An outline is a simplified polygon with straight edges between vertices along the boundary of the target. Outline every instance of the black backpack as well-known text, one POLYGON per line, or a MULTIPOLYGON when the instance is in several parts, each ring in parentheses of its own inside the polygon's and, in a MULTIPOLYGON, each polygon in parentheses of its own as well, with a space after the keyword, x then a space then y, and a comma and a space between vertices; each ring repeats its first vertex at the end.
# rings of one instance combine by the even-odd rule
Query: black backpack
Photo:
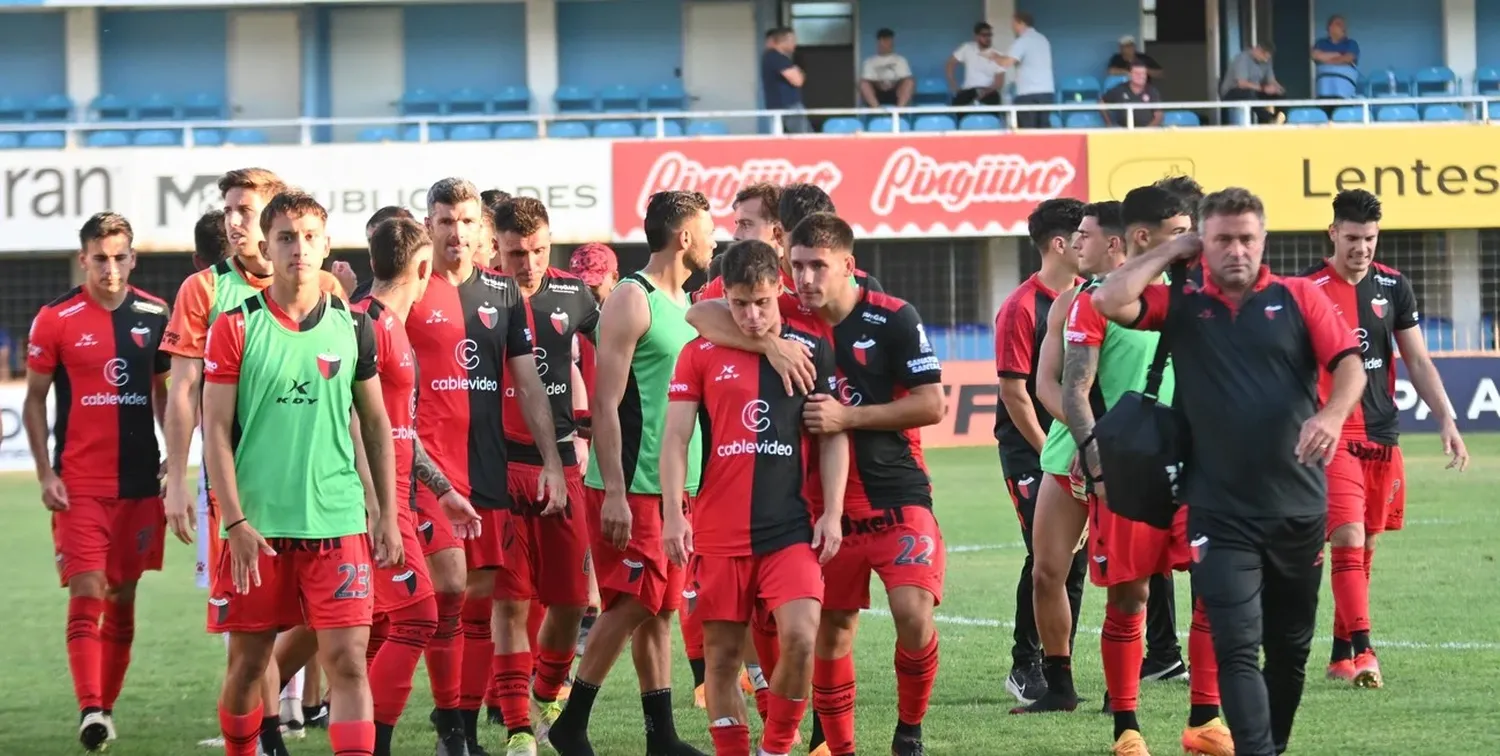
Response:
MULTIPOLYGON (((1144 391, 1126 393, 1102 416, 1097 419, 1089 440, 1096 443, 1102 478, 1106 485, 1108 509, 1119 516, 1163 529, 1170 529, 1177 507, 1177 484, 1190 448, 1190 431, 1181 413, 1172 406, 1161 403, 1157 397, 1171 348, 1172 327, 1163 328, 1150 366, 1144 391)), ((1186 274, 1186 264, 1176 262, 1171 269, 1168 324, 1180 306, 1186 274)))

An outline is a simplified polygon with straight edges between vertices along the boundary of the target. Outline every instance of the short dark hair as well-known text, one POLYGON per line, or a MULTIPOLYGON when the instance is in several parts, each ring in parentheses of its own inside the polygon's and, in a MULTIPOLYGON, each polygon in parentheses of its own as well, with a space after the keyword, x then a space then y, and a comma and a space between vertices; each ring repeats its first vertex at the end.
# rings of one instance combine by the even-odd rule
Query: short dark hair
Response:
POLYGON ((1214 216, 1233 216, 1254 213, 1264 221, 1265 215, 1265 207, 1261 199, 1247 189, 1239 187, 1231 187, 1206 195, 1200 204, 1198 212, 1200 224, 1214 216))
POLYGON ((765 242, 758 240, 746 240, 732 244, 724 254, 715 258, 722 261, 722 282, 726 290, 732 286, 756 286, 767 283, 779 283, 781 270, 779 257, 775 249, 765 242))
POLYGON ((217 186, 222 196, 227 196, 228 191, 235 189, 249 190, 267 197, 273 197, 286 191, 288 187, 278 175, 267 169, 253 167, 233 170, 226 173, 218 180, 217 186))
POLYGON ((275 195, 268 203, 262 211, 259 222, 262 233, 268 236, 276 218, 282 216, 296 218, 313 214, 326 224, 328 212, 315 197, 300 190, 289 189, 275 195))
POLYGON ((1261 40, 1254 46, 1269 54, 1274 54, 1275 50, 1275 46, 1273 42, 1269 40, 1261 40))
POLYGON ((989 23, 982 21, 975 23, 973 29, 973 33, 977 35, 986 32, 992 31, 993 27, 989 23))
POLYGON ((124 216, 114 212, 105 211, 94 214, 80 228, 79 236, 81 249, 87 246, 89 242, 100 241, 113 236, 124 235, 129 243, 133 243, 133 230, 130 223, 124 216))
POLYGON ((394 280, 406 271, 416 253, 424 247, 431 245, 431 240, 424 226, 413 219, 396 217, 385 220, 378 225, 370 238, 369 247, 372 271, 375 279, 382 281, 394 280))
POLYGON ((512 198, 511 194, 502 190, 495 189, 481 191, 480 198, 481 204, 489 206, 497 205, 512 198))
POLYGON ((761 200, 760 209, 760 215, 762 219, 772 222, 778 222, 780 218, 779 207, 782 191, 777 185, 765 182, 759 182, 744 187, 736 195, 732 205, 736 207, 746 201, 757 199, 761 200))
POLYGON ((1032 27, 1035 25, 1033 15, 1028 12, 1018 11, 1013 14, 1013 19, 1018 22, 1028 27, 1032 27))
POLYGON ((827 192, 817 185, 808 183, 794 183, 783 187, 778 205, 778 215, 784 229, 792 230, 804 219, 816 213, 836 213, 835 205, 827 192))
POLYGON ((806 217, 792 230, 788 247, 823 248, 852 253, 854 242, 854 234, 852 228, 846 221, 831 213, 816 213, 806 217))
POLYGON ((415 216, 411 211, 404 207, 395 205, 390 205, 378 209, 368 220, 365 227, 371 229, 392 218, 398 218, 415 220, 415 216))
POLYGON ((211 209, 203 214, 196 223, 194 229, 194 257, 206 267, 216 264, 225 258, 228 248, 228 243, 225 225, 225 212, 221 209, 211 209))
POLYGON ((1084 214, 1084 203, 1079 200, 1070 198, 1058 198, 1044 201, 1037 206, 1028 217, 1028 234, 1037 250, 1041 252, 1050 239, 1058 237, 1070 238, 1077 229, 1084 214))
POLYGON ((895 33, 891 28, 882 28, 877 31, 875 36, 877 40, 884 39, 894 39, 895 33))
POLYGON ((454 206, 470 200, 479 201, 480 194, 473 182, 457 177, 450 177, 439 180, 430 186, 426 199, 429 214, 434 205, 441 204, 454 206))
POLYGON ((1154 185, 1181 196, 1190 206, 1196 207, 1202 199, 1204 195, 1202 187, 1194 178, 1184 175, 1175 175, 1159 179, 1154 185))
POLYGON ((1130 191, 1120 204, 1121 221, 1126 228, 1137 225, 1157 226, 1171 218, 1184 215, 1192 216, 1193 207, 1182 197, 1162 187, 1153 184, 1136 188, 1130 191))
POLYGON ((1121 212, 1121 202, 1112 200, 1087 204, 1083 211, 1083 217, 1096 217, 1099 226, 1106 235, 1124 236, 1125 227, 1121 212))
POLYGON ((792 28, 785 26, 777 26, 768 30, 766 34, 766 40, 780 40, 795 32, 792 28))
POLYGON ((1360 224, 1378 222, 1382 219, 1382 207, 1379 198, 1370 192, 1362 189, 1353 189, 1340 192, 1333 200, 1332 205, 1335 222, 1350 222, 1360 224))
POLYGON ((644 221, 644 228, 649 251, 655 253, 666 248, 674 235, 680 232, 684 223, 699 212, 708 212, 710 208, 709 201, 701 192, 693 191, 672 190, 655 193, 649 199, 644 221))
POLYGON ((523 237, 536 233, 541 226, 550 226, 550 221, 546 207, 540 200, 530 197, 515 197, 493 206, 495 232, 511 232, 523 237))

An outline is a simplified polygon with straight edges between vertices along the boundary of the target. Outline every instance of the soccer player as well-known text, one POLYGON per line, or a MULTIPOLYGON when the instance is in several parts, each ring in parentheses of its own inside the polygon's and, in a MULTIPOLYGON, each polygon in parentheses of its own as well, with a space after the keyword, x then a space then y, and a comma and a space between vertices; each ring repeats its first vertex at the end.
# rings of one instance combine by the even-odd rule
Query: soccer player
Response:
MULTIPOLYGON (((352 268, 346 262, 334 262, 334 272, 349 295, 351 302, 358 302, 368 298, 374 283, 374 278, 361 283, 355 279, 352 268)), ((394 219, 416 220, 411 211, 404 207, 392 205, 380 208, 369 218, 365 227, 367 245, 371 242, 375 231, 385 220, 394 219)), ((373 249, 371 252, 373 270, 373 249)))
MULTIPOLYGON (((619 281, 618 264, 615 252, 607 245, 597 242, 590 242, 576 247, 570 259, 570 271, 583 281, 601 307, 619 281)), ((585 470, 588 465, 589 441, 592 431, 592 421, 589 409, 589 400, 594 391, 596 368, 595 347, 592 338, 575 338, 576 358, 583 389, 574 398, 574 411, 577 422, 579 439, 576 445, 585 470)), ((590 604, 581 622, 576 653, 581 656, 586 645, 588 634, 597 617, 600 600, 596 571, 591 567, 588 573, 590 592, 590 604)))
MULTIPOLYGON (((708 667, 708 716, 717 755, 751 756, 750 732, 737 679, 749 623, 758 614, 774 614, 782 652, 775 667, 759 754, 790 754, 811 688, 812 654, 823 591, 822 565, 836 554, 842 537, 843 496, 849 468, 849 443, 843 431, 812 437, 801 425, 808 394, 787 395, 779 376, 762 355, 715 345, 699 337, 682 349, 670 388, 661 470, 665 517, 664 542, 669 559, 689 568, 695 615, 704 626, 708 667), (684 487, 689 439, 696 429, 700 411, 708 418, 710 453, 703 469, 704 494, 694 501, 690 525, 678 493, 684 487), (817 443, 824 507, 815 524, 803 488, 813 443, 817 443)), ((832 347, 825 339, 783 323, 777 303, 782 291, 777 250, 763 241, 739 241, 723 255, 726 296, 739 329, 749 338, 785 338, 809 346, 816 369, 816 391, 827 394, 837 389, 832 347)))
MULTIPOLYGON (((444 178, 428 189, 426 225, 434 246, 433 273, 425 294, 413 307, 405 325, 424 379, 423 401, 419 402, 418 434, 423 447, 461 495, 479 511, 483 521, 477 538, 458 540, 430 491, 417 491, 418 527, 437 595, 440 622, 426 655, 436 708, 431 718, 439 732, 439 756, 485 753, 478 743, 477 724, 494 657, 491 621, 496 570, 504 564, 503 545, 510 501, 506 468, 502 387, 508 378, 515 389, 525 424, 534 437, 547 437, 553 433, 553 418, 533 354, 526 302, 514 278, 474 266, 475 249, 485 243, 478 189, 466 179, 444 178), (463 644, 458 643, 458 627, 463 629, 463 644)), ((542 475, 535 490, 550 514, 566 504, 564 474, 555 445, 541 446, 542 475)))
POLYGON ((207 622, 210 633, 230 632, 229 662, 218 710, 227 756, 254 756, 262 723, 256 697, 279 630, 305 624, 317 633, 320 659, 330 683, 330 738, 335 754, 371 753, 376 742, 365 656, 373 606, 372 567, 393 567, 404 560, 396 509, 391 425, 382 403, 372 328, 366 316, 352 313, 339 297, 320 290, 320 267, 329 250, 325 210, 309 195, 287 191, 274 196, 261 213, 264 253, 276 268, 270 286, 214 322, 204 360, 205 462, 221 508, 226 551, 216 566, 207 622), (374 491, 362 487, 351 433, 351 412, 357 419, 374 491))
MULTIPOLYGON (((1005 688, 1023 707, 1039 700, 1048 688, 1042 664, 1042 645, 1038 636, 1039 623, 1033 607, 1034 527, 1038 498, 1045 481, 1040 456, 1048 440, 1054 417, 1038 396, 1053 384, 1038 377, 1044 341, 1048 334, 1049 313, 1067 309, 1078 283, 1078 255, 1070 246, 1070 238, 1080 230, 1085 214, 1084 203, 1067 198, 1044 201, 1032 212, 1028 223, 1032 242, 1040 257, 1041 269, 1019 285, 1002 303, 995 320, 996 360, 1000 399, 1005 411, 996 413, 995 436, 999 444, 1001 466, 1020 526, 1027 553, 1017 582, 1011 670, 1005 681, 1005 688)), ((1074 618, 1069 626, 1075 633, 1086 570, 1082 553, 1075 555, 1056 587, 1064 588, 1074 618)))
POLYGON ((511 510, 505 543, 507 567, 496 577, 493 678, 499 697, 500 711, 508 731, 507 753, 516 756, 532 755, 563 708, 557 700, 573 663, 581 620, 590 602, 587 574, 588 530, 585 522, 583 472, 578 465, 573 397, 577 370, 572 358, 574 341, 580 335, 592 340, 599 315, 598 303, 580 278, 548 266, 551 254, 550 218, 541 200, 520 196, 494 206, 501 270, 515 280, 528 304, 537 367, 549 399, 555 428, 539 442, 519 419, 514 390, 507 379, 505 425, 511 510), (554 446, 566 472, 567 505, 545 517, 535 489, 543 461, 541 446, 554 446), (528 631, 530 621, 541 621, 534 648, 528 631), (545 608, 545 619, 530 617, 535 599, 545 608), (532 722, 529 700, 535 696, 540 721, 532 722))
POLYGON ((213 209, 204 213, 195 225, 194 234, 194 254, 193 258, 195 269, 200 271, 217 264, 223 260, 228 253, 228 240, 225 230, 223 209, 213 209))
POLYGON ((481 268, 493 268, 499 251, 499 243, 495 223, 497 205, 481 204, 481 242, 475 247, 474 266, 481 268))
MULTIPOLYGON (((688 278, 706 267, 716 245, 708 200, 698 192, 672 191, 652 195, 643 223, 651 256, 643 269, 622 279, 603 306, 599 322, 596 386, 590 398, 594 445, 586 477, 592 556, 604 608, 590 633, 588 651, 577 668, 570 700, 550 731, 551 744, 563 756, 593 756, 587 729, 599 688, 626 645, 631 642, 646 725, 647 753, 653 756, 691 756, 701 753, 678 738, 671 706, 670 621, 682 598, 682 570, 669 566, 661 539, 663 520, 659 465, 669 383, 679 352, 696 334, 685 318, 688 297, 681 289, 688 278)), ((700 435, 695 432, 690 442, 685 487, 689 497, 699 490, 700 435)))
MULTIPOLYGON (((1332 298, 1342 323, 1357 336, 1367 381, 1363 397, 1345 421, 1335 458, 1328 468, 1329 535, 1334 613, 1334 645, 1326 676, 1364 688, 1379 688, 1384 684, 1371 640, 1369 577, 1377 536, 1383 531, 1400 529, 1404 519, 1405 481, 1394 395, 1395 377, 1394 360, 1398 350, 1419 398, 1435 409, 1444 453, 1453 456, 1448 468, 1466 469, 1469 455, 1455 422, 1441 378, 1430 357, 1419 325, 1417 301, 1410 280, 1397 270, 1374 261, 1382 210, 1378 197, 1364 190, 1347 190, 1335 196, 1329 233, 1334 254, 1303 273, 1332 298)), ((1325 374, 1321 387, 1326 401, 1333 386, 1333 376, 1325 374)))
POLYGON ((1192 428, 1213 431, 1191 433, 1191 463, 1178 481, 1188 512, 1193 588, 1210 621, 1224 708, 1237 754, 1264 756, 1286 752, 1305 680, 1305 667, 1314 629, 1328 506, 1324 466, 1333 460, 1343 421, 1360 400, 1366 380, 1358 345, 1330 301, 1308 279, 1276 277, 1262 263, 1266 213, 1260 199, 1244 189, 1231 188, 1206 196, 1199 208, 1203 238, 1188 234, 1127 262, 1090 295, 1100 315, 1131 328, 1168 331, 1172 340, 1176 405, 1192 428), (1175 260, 1202 260, 1204 283, 1177 284, 1156 283, 1175 260), (1317 384, 1322 370, 1334 372, 1332 389, 1321 403, 1317 384))
POLYGON ((131 659, 137 582, 145 571, 161 570, 164 532, 155 427, 164 413, 168 356, 158 350, 168 316, 165 302, 128 285, 135 262, 132 227, 124 217, 108 212, 92 215, 81 228, 79 260, 85 282, 40 309, 29 335, 27 386, 22 418, 42 491, 42 503, 51 514, 57 570, 69 594, 66 637, 69 666, 80 711, 79 740, 87 751, 102 750, 116 735, 112 714, 131 659), (47 396, 57 388, 53 451, 49 460, 47 396))
MULTIPOLYGON (((852 431, 853 455, 845 504, 844 541, 838 554, 823 568, 827 585, 815 654, 814 703, 827 742, 815 745, 836 756, 854 753, 853 711, 855 672, 851 653, 859 610, 869 607, 871 571, 884 582, 896 629, 895 660, 899 717, 890 752, 897 756, 923 753, 922 725, 938 667, 938 639, 933 612, 941 600, 946 552, 932 508, 932 493, 917 429, 940 421, 943 413, 941 370, 914 308, 902 300, 854 285, 853 230, 837 216, 822 213, 807 217, 791 234, 790 244, 799 302, 786 295, 779 302, 783 316, 807 324, 834 344, 839 378, 835 396, 814 395, 804 409, 804 424, 813 434, 852 431)), ((792 376, 804 390, 809 377, 803 347, 778 338, 747 338, 735 324, 726 302, 710 300, 695 304, 689 314, 694 325, 712 342, 767 355, 779 374, 790 361, 792 376)), ((821 507, 821 494, 810 484, 816 509, 821 507)))

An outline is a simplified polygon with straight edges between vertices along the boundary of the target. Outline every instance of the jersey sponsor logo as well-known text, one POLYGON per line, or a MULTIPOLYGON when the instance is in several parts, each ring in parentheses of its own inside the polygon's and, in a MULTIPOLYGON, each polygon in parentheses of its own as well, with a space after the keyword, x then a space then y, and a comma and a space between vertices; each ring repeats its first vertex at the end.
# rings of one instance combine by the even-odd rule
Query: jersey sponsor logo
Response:
POLYGON ((391 582, 401 585, 405 587, 409 595, 415 595, 418 585, 416 573, 412 570, 408 570, 391 577, 391 582))
POLYGON ((721 371, 719 375, 715 377, 714 382, 720 382, 730 380, 737 379, 739 376, 734 366, 729 364, 721 365, 721 371))
POLYGON ((206 357, 203 359, 205 372, 211 374, 217 373, 219 369, 218 363, 206 357))
POLYGON ((83 333, 75 344, 76 349, 77 348, 89 347, 98 345, 99 342, 97 341, 92 333, 83 333))
POLYGON ((1377 370, 1384 367, 1384 362, 1382 358, 1373 358, 1364 360, 1363 365, 1364 369, 1369 370, 1377 370))
POLYGON ((1377 297, 1371 300, 1370 305, 1372 310, 1377 317, 1383 318, 1389 301, 1382 296, 1377 295, 1377 297))
POLYGON ((772 423, 769 416, 770 408, 766 401, 758 399, 745 403, 741 413, 741 421, 745 428, 753 433, 760 433, 769 429, 772 423))
POLYGON ((429 386, 435 391, 477 391, 493 393, 499 391, 499 385, 496 380, 485 377, 472 378, 466 377, 450 377, 434 379, 429 386))
POLYGON ((131 311, 139 313, 155 315, 164 315, 167 309, 163 306, 155 303, 137 300, 131 304, 131 311))
POLYGON ((862 403, 862 393, 855 389, 847 378, 838 378, 834 386, 834 392, 841 402, 847 406, 860 406, 862 403))
POLYGON ((1071 329, 1067 329, 1065 332, 1065 340, 1070 343, 1081 343, 1086 339, 1086 335, 1081 331, 1071 329))
POLYGON ((784 334, 783 338, 802 344, 810 349, 815 349, 817 345, 816 341, 801 334, 796 332, 790 331, 784 334))
POLYGON ((868 364, 868 351, 875 346, 876 342, 873 338, 867 337, 863 337, 851 345, 855 361, 859 364, 863 366, 868 364))
POLYGON ((127 369, 128 363, 123 358, 112 358, 106 362, 103 369, 104 379, 110 385, 118 388, 125 385, 129 380, 129 375, 127 369))
POLYGON ((581 290, 577 285, 564 283, 553 282, 549 284, 548 289, 551 291, 562 293, 577 293, 581 290))
MULTIPOLYGON (((561 382, 555 382, 551 383, 544 383, 544 394, 549 397, 565 395, 569 389, 569 384, 561 382)), ((503 395, 507 398, 517 398, 517 390, 513 387, 506 387, 503 395)))
POLYGON ((919 373, 932 372, 940 370, 940 364, 938 358, 934 356, 922 357, 907 361, 906 365, 908 372, 915 374, 919 373))
POLYGON ((1398 279, 1382 275, 1377 273, 1374 277, 1375 282, 1379 285, 1389 287, 1393 287, 1398 285, 1398 279))
POLYGON ((209 605, 215 608, 216 624, 222 624, 228 620, 230 598, 227 596, 215 596, 208 600, 209 605))
POLYGON ((413 367, 414 363, 414 353, 409 349, 403 354, 398 366, 398 367, 404 369, 413 367))
POLYGON ((103 407, 116 406, 135 407, 148 405, 149 399, 147 395, 138 393, 114 394, 101 392, 84 396, 80 399, 80 405, 84 407, 103 407))
POLYGON ((1356 339, 1359 341, 1361 353, 1367 353, 1370 347, 1369 336, 1369 331, 1363 327, 1354 329, 1353 333, 1356 339))
POLYGON ((1283 309, 1283 305, 1267 305, 1264 310, 1267 319, 1274 319, 1277 313, 1283 309))
POLYGON ((327 353, 321 353, 317 357, 319 372, 325 380, 331 380, 338 374, 342 364, 342 360, 339 355, 327 353))
POLYGON ((477 314, 482 324, 488 329, 494 329, 498 322, 498 310, 485 301, 477 310, 477 314))
POLYGON ((130 330, 131 337, 134 343, 140 348, 145 348, 150 338, 151 333, 149 328, 139 324, 130 330))
POLYGON ((783 443, 776 439, 767 439, 756 441, 737 440, 729 443, 719 445, 716 449, 716 457, 727 457, 745 455, 789 457, 795 455, 795 449, 791 444, 783 443))
POLYGON ((276 404, 303 406, 311 406, 317 402, 319 398, 310 396, 308 388, 311 381, 300 381, 294 378, 289 380, 289 386, 276 400, 276 404))
POLYGON ((685 383, 678 383, 674 382, 669 384, 669 393, 685 393, 689 391, 689 385, 685 383))
POLYGON ((481 274, 480 279, 485 286, 500 291, 505 291, 508 287, 507 281, 503 279, 481 274))
POLYGON ((403 426, 393 426, 392 433, 393 440, 400 441, 416 441, 419 437, 415 429, 409 426, 401 425, 403 426))
POLYGON ((861 318, 865 321, 873 324, 882 325, 887 324, 887 318, 885 315, 867 310, 861 313, 861 318))
POLYGON ((1023 498, 1029 499, 1032 495, 1032 487, 1035 482, 1035 476, 1027 476, 1017 480, 1017 487, 1023 498))
POLYGON ((549 319, 554 330, 560 335, 566 334, 568 330, 570 319, 568 314, 558 309, 551 314, 549 319))
POLYGON ((34 359, 42 356, 45 350, 40 346, 33 343, 28 346, 28 358, 34 359))
POLYGON ((926 335, 924 326, 919 322, 915 327, 918 338, 919 352, 923 354, 931 354, 933 350, 926 335))
POLYGON ((426 319, 424 323, 429 324, 447 323, 449 320, 445 315, 443 311, 439 309, 434 309, 426 319))
POLYGON ((480 365, 479 348, 477 342, 472 339, 463 339, 456 345, 454 354, 457 364, 466 371, 472 371, 480 365))
POLYGON ((545 376, 549 370, 549 366, 547 362, 548 354, 544 348, 540 347, 533 347, 533 354, 539 378, 545 376))

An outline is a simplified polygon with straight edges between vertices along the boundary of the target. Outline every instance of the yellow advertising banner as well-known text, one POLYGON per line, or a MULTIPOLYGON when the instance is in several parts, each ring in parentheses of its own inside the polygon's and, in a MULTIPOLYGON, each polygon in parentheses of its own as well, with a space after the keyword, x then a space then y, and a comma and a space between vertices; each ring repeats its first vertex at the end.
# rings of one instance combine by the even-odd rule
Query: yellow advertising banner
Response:
POLYGON ((1091 201, 1119 200, 1132 189, 1170 175, 1193 175, 1208 192, 1234 185, 1250 189, 1265 201, 1270 231, 1309 231, 1325 229, 1331 221, 1331 198, 1342 190, 1364 189, 1379 195, 1384 205, 1383 228, 1408 230, 1500 227, 1500 126, 1472 125, 1266 127, 1243 129, 1156 129, 1091 133, 1088 137, 1088 171, 1091 201))

